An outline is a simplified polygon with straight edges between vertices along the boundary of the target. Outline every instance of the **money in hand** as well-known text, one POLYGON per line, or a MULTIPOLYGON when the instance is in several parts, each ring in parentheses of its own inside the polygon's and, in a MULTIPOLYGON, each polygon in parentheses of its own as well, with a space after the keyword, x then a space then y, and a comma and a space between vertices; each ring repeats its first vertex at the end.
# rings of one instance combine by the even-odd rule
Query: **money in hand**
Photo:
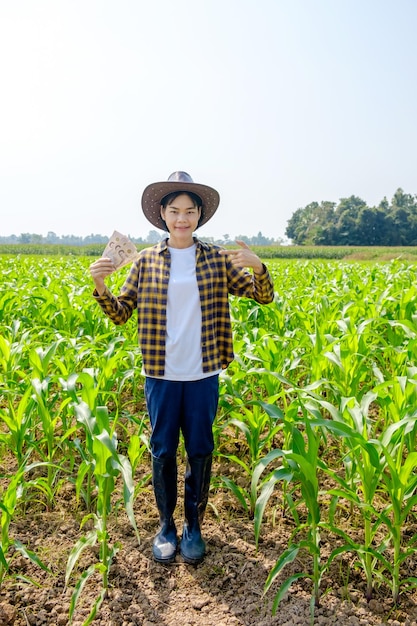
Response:
POLYGON ((105 248, 102 255, 104 257, 110 258, 116 269, 132 262, 137 258, 138 252, 135 246, 126 235, 122 235, 119 231, 114 231, 105 248))

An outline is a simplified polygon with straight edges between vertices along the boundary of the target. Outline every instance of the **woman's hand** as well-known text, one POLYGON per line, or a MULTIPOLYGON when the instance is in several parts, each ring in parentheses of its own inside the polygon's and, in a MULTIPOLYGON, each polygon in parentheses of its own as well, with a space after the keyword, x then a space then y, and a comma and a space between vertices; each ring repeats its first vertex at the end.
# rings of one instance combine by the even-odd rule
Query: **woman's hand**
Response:
POLYGON ((114 272, 116 268, 113 263, 109 258, 105 257, 101 257, 90 265, 89 269, 97 291, 99 295, 103 294, 105 290, 105 284, 104 279, 109 275, 114 272))
POLYGON ((223 256, 225 255, 229 256, 233 265, 238 268, 248 267, 253 268, 254 272, 261 275, 264 271, 264 268, 262 263, 258 256, 252 251, 246 243, 240 240, 236 240, 236 244, 241 248, 237 250, 228 249, 220 250, 219 254, 223 256))

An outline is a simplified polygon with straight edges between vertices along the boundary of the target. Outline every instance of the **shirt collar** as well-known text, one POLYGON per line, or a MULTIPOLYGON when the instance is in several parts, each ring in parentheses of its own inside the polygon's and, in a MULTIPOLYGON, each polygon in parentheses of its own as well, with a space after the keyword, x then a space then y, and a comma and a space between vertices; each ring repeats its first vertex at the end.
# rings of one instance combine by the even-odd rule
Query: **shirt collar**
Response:
MULTIPOLYGON (((159 242, 156 246, 157 252, 161 253, 165 252, 168 248, 168 243, 167 245, 168 238, 165 238, 159 242)), ((193 237, 194 241, 197 245, 197 248, 201 249, 202 248, 206 250, 210 249, 207 243, 200 240, 196 237, 193 237)))

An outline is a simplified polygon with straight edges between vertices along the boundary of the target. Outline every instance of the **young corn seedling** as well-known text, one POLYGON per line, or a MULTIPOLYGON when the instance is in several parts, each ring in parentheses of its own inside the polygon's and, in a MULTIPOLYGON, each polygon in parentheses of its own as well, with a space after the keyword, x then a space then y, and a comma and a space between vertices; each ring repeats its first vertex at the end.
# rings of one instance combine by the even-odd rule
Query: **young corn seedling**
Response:
POLYGON ((44 570, 49 571, 47 566, 43 563, 35 553, 24 545, 17 539, 13 539, 10 533, 10 526, 14 518, 17 506, 25 491, 25 481, 24 474, 41 464, 33 464, 26 467, 20 467, 11 479, 5 491, 1 494, 0 509, 0 528, 1 532, 0 539, 0 587, 9 569, 11 564, 18 554, 20 554, 44 570))
POLYGON ((253 480, 254 470, 263 453, 271 449, 275 437, 282 428, 283 412, 272 402, 264 402, 260 400, 253 400, 245 402, 234 396, 229 420, 225 423, 226 430, 235 429, 244 436, 245 444, 245 452, 233 453, 226 453, 218 452, 219 457, 227 458, 229 462, 242 469, 247 480, 248 486, 238 483, 227 476, 221 476, 221 483, 231 491, 251 519, 254 513, 258 487, 253 480))
POLYGON ((0 421, 4 423, 7 429, 0 431, 0 442, 4 443, 7 447, 14 455, 16 459, 18 467, 24 466, 34 448, 35 440, 33 430, 33 425, 32 414, 34 406, 34 402, 32 398, 32 388, 30 384, 26 389, 19 401, 13 394, 7 394, 7 402, 8 406, 4 408, 0 408, 0 421))
POLYGON ((317 398, 305 405, 311 416, 311 424, 321 428, 343 441, 345 450, 343 457, 346 470, 345 477, 333 468, 327 468, 326 472, 338 483, 339 487, 331 489, 327 492, 336 498, 342 498, 349 502, 360 511, 363 524, 363 543, 359 543, 351 538, 348 534, 334 526, 334 530, 346 543, 339 550, 355 552, 365 573, 366 581, 366 597, 368 601, 372 598, 374 577, 381 578, 383 570, 387 567, 387 560, 384 554, 387 548, 387 541, 376 543, 377 534, 383 522, 383 518, 376 504, 377 495, 380 489, 382 476, 387 469, 387 463, 378 440, 374 439, 370 436, 371 423, 368 417, 369 404, 377 397, 372 393, 367 393, 359 405, 355 398, 343 398, 340 410, 326 401, 317 398), (332 419, 325 419, 321 417, 320 409, 331 415, 332 419))
POLYGON ((29 361, 31 369, 31 377, 33 378, 46 379, 50 373, 51 368, 58 348, 63 339, 58 339, 48 346, 44 348, 39 346, 30 350, 29 357, 29 361))
POLYGON ((0 336, 0 371, 7 389, 19 390, 21 381, 26 379, 27 358, 25 352, 25 342, 28 337, 28 331, 25 332, 19 341, 12 341, 15 337, 19 324, 15 321, 11 328, 2 328, 2 333, 0 336), (11 335, 10 340, 7 338, 6 333, 11 335))
POLYGON ((271 462, 278 458, 282 459, 282 466, 273 471, 268 480, 264 482, 259 496, 256 503, 255 514, 255 540, 258 545, 260 531, 260 527, 266 505, 278 482, 285 481, 299 487, 301 491, 301 500, 293 506, 295 526, 288 548, 281 554, 268 576, 265 585, 265 594, 285 567, 295 560, 300 550, 306 550, 312 558, 312 572, 298 572, 284 580, 275 596, 273 606, 273 613, 276 613, 278 607, 285 594, 293 582, 301 578, 307 578, 312 580, 311 613, 311 620, 314 621, 314 608, 319 606, 320 601, 321 581, 324 573, 328 568, 336 553, 335 550, 323 564, 321 557, 320 536, 321 529, 328 527, 321 519, 321 510, 318 472, 321 465, 319 458, 319 446, 322 436, 318 429, 312 427, 307 418, 304 422, 304 435, 299 428, 292 423, 292 447, 288 450, 275 450, 270 452, 259 465, 258 472, 262 471, 271 462), (301 523, 299 515, 294 511, 302 505, 306 507, 307 513, 306 521, 301 523))
POLYGON ((280 555, 265 584, 266 593, 285 567, 294 561, 300 550, 305 550, 310 554, 312 561, 312 572, 303 571, 290 576, 282 583, 274 599, 273 609, 275 613, 285 594, 294 581, 300 578, 312 579, 311 620, 314 620, 314 607, 319 606, 322 577, 340 549, 336 548, 326 560, 322 562, 320 535, 322 529, 334 530, 332 526, 321 517, 320 489, 319 484, 319 471, 323 471, 326 467, 319 454, 319 448, 324 439, 321 429, 312 424, 308 417, 306 409, 300 394, 298 421, 292 421, 285 427, 292 432, 288 450, 272 450, 259 464, 257 472, 261 472, 273 461, 281 458, 281 466, 274 470, 263 484, 255 509, 255 539, 258 544, 261 524, 266 505, 278 482, 284 481, 298 487, 301 492, 301 499, 294 501, 290 508, 296 525, 289 542, 288 548, 280 555), (301 521, 298 509, 305 507, 307 514, 306 521, 301 521))
POLYGON ((386 578, 387 584, 391 587, 394 604, 398 603, 401 586, 408 588, 417 587, 417 577, 409 576, 404 579, 401 578, 401 567, 405 560, 417 552, 417 538, 416 534, 404 547, 403 542, 402 530, 407 519, 417 503, 417 476, 415 472, 417 465, 417 452, 405 453, 405 443, 410 432, 414 432, 416 416, 412 415, 390 425, 381 436, 381 446, 387 465, 387 469, 382 475, 382 482, 384 491, 389 503, 382 513, 382 518, 388 530, 393 550, 392 558, 387 566, 390 574, 390 579, 386 578))
MULTIPOLYGON (((387 426, 379 436, 371 440, 366 439, 357 429, 352 429, 351 425, 339 421, 340 415, 328 406, 334 420, 313 420, 314 423, 325 428, 335 436, 345 438, 353 460, 348 466, 351 473, 353 468, 356 479, 350 482, 332 472, 333 477, 339 482, 340 488, 328 491, 335 496, 344 498, 356 505, 362 513, 364 526, 364 544, 359 544, 339 529, 335 529, 338 535, 345 539, 346 543, 341 549, 355 551, 365 572, 367 583, 367 600, 372 596, 373 580, 376 576, 391 588, 394 603, 398 602, 401 585, 408 588, 417 586, 417 578, 413 577, 401 578, 401 566, 407 558, 416 553, 417 535, 413 537, 405 547, 403 543, 402 530, 406 521, 417 502, 417 452, 408 450, 409 446, 415 447, 415 413, 387 426), (389 532, 379 545, 373 545, 377 531, 381 531, 384 524, 389 532), (381 496, 383 502, 388 502, 383 508, 374 506, 374 501, 378 492, 381 496), (393 548, 391 559, 389 548, 393 548)), ((361 424, 359 416, 365 412, 350 402, 349 412, 356 417, 356 425, 361 424)))
MULTIPOLYGON (((127 450, 127 454, 132 468, 133 475, 135 475, 137 469, 145 454, 150 453, 150 443, 148 435, 144 431, 144 420, 142 420, 139 427, 139 433, 131 434, 129 436, 129 442, 127 450)), ((134 495, 135 497, 141 489, 145 488, 150 481, 152 476, 151 472, 146 472, 136 484, 134 495)))
POLYGON ((75 463, 70 459, 72 446, 67 446, 63 455, 63 447, 75 432, 75 426, 61 429, 62 423, 67 422, 63 417, 70 402, 70 398, 65 398, 60 405, 56 406, 60 399, 59 395, 56 391, 52 392, 50 386, 51 381, 48 377, 41 381, 36 378, 32 379, 33 397, 42 428, 39 430, 42 434, 40 438, 35 441, 34 446, 47 469, 47 475, 45 479, 36 483, 39 488, 43 488, 47 499, 47 510, 53 509, 55 494, 63 480, 59 478, 61 472, 69 470, 63 467, 63 462, 70 462, 70 466, 75 463))
MULTIPOLYGON (((373 388, 378 397, 378 403, 381 408, 380 424, 379 429, 384 430, 389 424, 399 422, 404 418, 409 416, 411 411, 415 416, 415 408, 417 405, 417 367, 408 366, 404 375, 386 379, 381 376, 381 382, 373 388)), ((412 452, 415 448, 417 428, 417 419, 412 430, 407 429, 407 435, 404 442, 409 452, 412 452)))
POLYGON ((108 517, 111 511, 111 499, 115 486, 115 481, 118 476, 122 477, 124 503, 127 515, 139 541, 139 535, 133 510, 134 485, 131 466, 127 458, 117 452, 117 437, 111 431, 107 407, 96 407, 94 416, 87 404, 81 402, 74 406, 78 423, 83 426, 85 434, 85 452, 91 460, 93 468, 94 486, 97 491, 96 512, 85 517, 82 525, 92 518, 95 527, 78 541, 70 553, 66 570, 65 582, 68 586, 74 567, 85 549, 99 543, 100 551, 100 559, 98 563, 94 563, 83 572, 76 585, 71 599, 69 617, 72 622, 79 597, 87 581, 97 572, 101 575, 102 589, 83 625, 88 626, 93 620, 107 594, 109 572, 113 559, 119 548, 116 543, 112 548, 109 543, 108 522, 108 517))

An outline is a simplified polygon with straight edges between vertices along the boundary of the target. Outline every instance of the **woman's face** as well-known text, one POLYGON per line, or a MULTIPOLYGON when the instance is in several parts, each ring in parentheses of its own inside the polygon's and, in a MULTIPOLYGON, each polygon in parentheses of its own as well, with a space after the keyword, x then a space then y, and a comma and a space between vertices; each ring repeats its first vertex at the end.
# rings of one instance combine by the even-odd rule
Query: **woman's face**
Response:
POLYGON ((193 234, 197 227, 201 214, 201 208, 196 207, 194 202, 188 194, 185 193, 178 196, 174 199, 165 208, 161 206, 161 217, 165 222, 170 235, 170 244, 174 247, 187 247, 192 245, 193 241, 193 234))

